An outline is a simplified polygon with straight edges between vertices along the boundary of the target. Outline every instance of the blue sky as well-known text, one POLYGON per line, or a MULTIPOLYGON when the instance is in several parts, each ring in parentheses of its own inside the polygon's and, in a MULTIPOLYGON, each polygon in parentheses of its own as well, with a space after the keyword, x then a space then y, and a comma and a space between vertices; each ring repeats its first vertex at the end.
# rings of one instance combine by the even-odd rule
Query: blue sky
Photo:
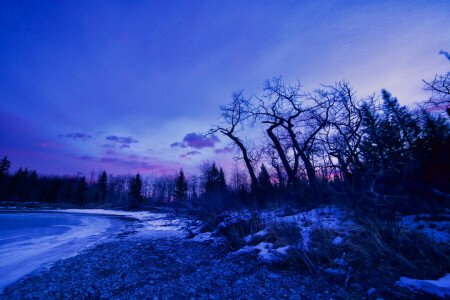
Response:
POLYGON ((344 79, 349 81, 362 97, 387 88, 403 105, 426 99, 421 80, 448 71, 448 63, 438 52, 442 49, 450 51, 450 1, 53 1, 0 1, 0 156, 9 155, 14 170, 20 166, 38 170, 42 174, 74 174, 103 169, 115 173, 170 173, 182 167, 193 173, 202 160, 214 160, 228 167, 233 157, 225 137, 203 144, 196 142, 195 137, 216 122, 218 105, 228 102, 232 91, 242 89, 248 95, 260 93, 265 79, 281 75, 288 82, 300 79, 307 89, 344 79), (184 147, 170 146, 177 142, 184 147))

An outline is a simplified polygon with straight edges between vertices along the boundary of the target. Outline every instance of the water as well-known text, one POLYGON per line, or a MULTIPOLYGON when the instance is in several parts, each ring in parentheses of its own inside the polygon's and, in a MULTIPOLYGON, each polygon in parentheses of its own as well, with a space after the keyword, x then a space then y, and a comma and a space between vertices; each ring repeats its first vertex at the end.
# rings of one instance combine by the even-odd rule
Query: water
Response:
POLYGON ((0 290, 32 271, 45 267, 58 260, 69 257, 109 236, 112 232, 117 232, 124 224, 121 220, 107 216, 64 213, 42 212, 0 212, 0 290))

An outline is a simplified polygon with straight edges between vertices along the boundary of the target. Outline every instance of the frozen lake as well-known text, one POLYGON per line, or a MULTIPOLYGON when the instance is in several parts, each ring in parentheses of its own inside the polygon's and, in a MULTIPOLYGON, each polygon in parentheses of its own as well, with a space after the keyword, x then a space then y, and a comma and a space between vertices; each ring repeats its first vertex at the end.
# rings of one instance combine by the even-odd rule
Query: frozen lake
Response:
POLYGON ((81 250, 96 243, 123 228, 125 224, 122 220, 108 216, 57 212, 0 212, 0 290, 27 274, 37 269, 48 266, 55 261, 75 255, 81 250))

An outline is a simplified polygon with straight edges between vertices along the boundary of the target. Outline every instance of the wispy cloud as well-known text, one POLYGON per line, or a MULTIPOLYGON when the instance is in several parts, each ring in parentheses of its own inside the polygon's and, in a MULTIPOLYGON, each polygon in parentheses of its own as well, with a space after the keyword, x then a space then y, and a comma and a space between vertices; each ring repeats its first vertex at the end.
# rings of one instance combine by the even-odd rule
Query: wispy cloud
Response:
POLYGON ((107 136, 106 139, 115 143, 121 144, 119 148, 130 148, 130 144, 137 143, 138 143, 138 140, 132 137, 118 137, 120 136, 110 135, 112 136, 107 136))
POLYGON ((199 151, 190 151, 184 154, 180 155, 180 158, 182 158, 190 160, 191 158, 189 156, 197 155, 201 155, 201 152, 199 151))
POLYGON ((63 134, 59 134, 58 137, 61 138, 69 138, 75 140, 79 140, 86 141, 93 138, 91 135, 83 133, 75 132, 73 133, 63 134))
POLYGON ((107 140, 119 143, 124 144, 139 143, 137 142, 139 141, 132 137, 122 137, 111 135, 113 136, 107 136, 106 138, 107 140))
POLYGON ((230 147, 225 147, 220 149, 216 149, 215 148, 214 153, 218 154, 231 153, 233 152, 233 149, 230 147))

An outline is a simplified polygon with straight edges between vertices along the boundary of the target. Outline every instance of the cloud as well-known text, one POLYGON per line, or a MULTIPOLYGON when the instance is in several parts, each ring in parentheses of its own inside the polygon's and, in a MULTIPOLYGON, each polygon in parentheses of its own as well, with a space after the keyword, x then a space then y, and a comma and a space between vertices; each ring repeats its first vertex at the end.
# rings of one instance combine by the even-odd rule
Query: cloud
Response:
POLYGON ((138 140, 135 139, 131 137, 125 137, 111 136, 107 136, 106 138, 107 140, 119 143, 124 144, 138 143, 138 140))
POLYGON ((209 147, 214 148, 215 144, 220 142, 220 139, 216 136, 212 135, 207 137, 204 137, 203 135, 195 133, 189 133, 184 137, 182 142, 175 142, 171 144, 171 147, 177 147, 184 148, 189 147, 197 149, 201 149, 209 147))
POLYGON ((186 148, 187 146, 181 142, 177 142, 173 143, 169 146, 173 147, 177 147, 186 148))
POLYGON ((107 140, 121 144, 120 148, 130 148, 130 144, 134 143, 138 143, 138 140, 132 137, 122 137, 111 135, 113 136, 107 136, 106 138, 107 140))
POLYGON ((92 136, 87 134, 75 132, 76 133, 61 134, 58 135, 59 138, 70 138, 74 140, 79 140, 86 141, 93 138, 92 136))
POLYGON ((189 151, 191 152, 187 152, 186 155, 199 155, 202 153, 199 151, 189 151))
POLYGON ((216 149, 215 148, 214 153, 218 154, 231 153, 233 152, 233 149, 230 147, 225 147, 220 149, 216 149))
POLYGON ((180 158, 184 158, 185 159, 190 160, 192 159, 188 156, 196 155, 200 155, 202 153, 199 151, 192 151, 188 152, 184 154, 180 155, 180 158))

